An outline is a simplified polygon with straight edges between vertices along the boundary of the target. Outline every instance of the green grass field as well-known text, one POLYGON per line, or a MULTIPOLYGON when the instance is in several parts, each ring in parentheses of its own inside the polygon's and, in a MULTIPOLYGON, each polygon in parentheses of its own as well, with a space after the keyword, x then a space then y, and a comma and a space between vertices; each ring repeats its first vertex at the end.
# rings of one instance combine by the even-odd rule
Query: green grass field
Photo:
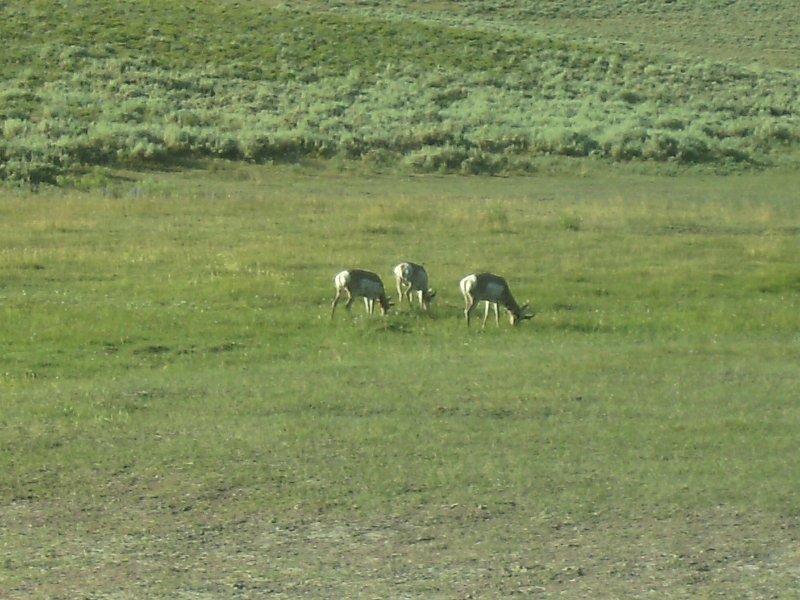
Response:
POLYGON ((5 597, 479 597, 534 596, 785 597, 798 587, 800 544, 796 487, 800 340, 797 175, 787 174, 670 178, 609 173, 526 178, 397 177, 341 172, 325 167, 221 167, 214 171, 140 175, 106 193, 57 190, 31 195, 7 190, 1 198, 2 409, 0 590, 5 597), (366 318, 360 304, 329 319, 335 272, 354 265, 379 271, 388 283, 392 264, 404 259, 425 261, 438 294, 430 315, 405 308, 385 318, 366 318), (507 276, 518 299, 532 301, 538 316, 518 327, 465 328, 457 279, 472 270, 489 268, 507 276))
POLYGON ((800 365, 800 33, 794 1, 507 0, 209 1, 14 0, 0 4, 0 494, 0 598, 791 598, 800 586, 800 506, 797 502, 800 365), (391 267, 403 259, 425 263, 438 296, 429 312, 397 306, 386 318, 366 316, 361 303, 330 318, 334 274, 354 266, 379 272, 394 297, 391 267), (458 280, 479 269, 504 275, 519 302, 530 301, 538 314, 518 327, 465 325, 458 280))

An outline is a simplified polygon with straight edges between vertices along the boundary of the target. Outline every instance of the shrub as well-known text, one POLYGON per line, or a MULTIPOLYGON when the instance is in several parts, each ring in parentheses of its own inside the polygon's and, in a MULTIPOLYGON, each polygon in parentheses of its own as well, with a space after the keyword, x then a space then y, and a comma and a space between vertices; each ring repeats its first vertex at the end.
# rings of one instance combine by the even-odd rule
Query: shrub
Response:
POLYGON ((626 122, 607 128, 598 137, 599 152, 605 157, 618 161, 627 161, 642 157, 644 143, 647 138, 647 129, 635 122, 626 122))
POLYGON ((434 172, 442 172, 455 171, 460 169, 463 162, 469 158, 468 152, 461 148, 446 145, 444 146, 427 146, 406 155, 404 163, 416 171, 429 173, 434 172))
POLYGON ((488 153, 480 150, 473 149, 468 152, 468 156, 461 163, 459 169, 460 173, 472 175, 494 175, 508 170, 509 166, 509 162, 506 156, 492 153, 488 153))
POLYGON ((31 124, 25 120, 15 118, 5 119, 3 126, 3 137, 7 140, 11 140, 15 138, 27 135, 31 124))
POLYGON ((572 157, 585 157, 589 155, 600 147, 599 143, 587 132, 571 130, 568 123, 563 126, 559 127, 552 127, 543 132, 542 136, 537 140, 539 149, 547 153, 572 157))
POLYGON ((681 136, 677 158, 680 162, 692 164, 710 162, 714 160, 717 156, 706 141, 701 135, 695 135, 691 134, 681 136))
POLYGON ((0 180, 31 185, 46 184, 55 184, 59 175, 63 172, 60 157, 49 153, 45 150, 31 150, 25 155, 15 151, 9 158, 7 149, 1 149, 0 154, 0 180))
POLYGON ((676 158, 678 155, 680 145, 675 133, 656 130, 650 130, 648 137, 644 144, 642 151, 643 158, 658 161, 665 161, 676 158))

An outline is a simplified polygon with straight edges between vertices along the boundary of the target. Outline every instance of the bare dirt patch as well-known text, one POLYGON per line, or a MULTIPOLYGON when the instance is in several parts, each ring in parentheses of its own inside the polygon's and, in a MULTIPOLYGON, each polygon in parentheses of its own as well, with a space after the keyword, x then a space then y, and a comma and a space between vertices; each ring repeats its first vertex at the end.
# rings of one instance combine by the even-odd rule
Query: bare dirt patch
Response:
POLYGON ((717 506, 704 512, 630 518, 609 513, 579 519, 513 506, 426 506, 413 513, 366 517, 318 514, 271 515, 268 507, 244 514, 234 509, 248 495, 231 491, 220 511, 194 504, 162 503, 144 497, 137 508, 67 502, 60 507, 22 499, 2 508, 4 536, 17 551, 3 555, 3 597, 131 597, 139 594, 162 595, 189 594, 202 597, 312 597, 477 598, 521 596, 552 597, 628 597, 654 593, 661 597, 695 597, 705 595, 773 597, 775 590, 794 589, 800 581, 800 532, 798 520, 747 514, 717 506))

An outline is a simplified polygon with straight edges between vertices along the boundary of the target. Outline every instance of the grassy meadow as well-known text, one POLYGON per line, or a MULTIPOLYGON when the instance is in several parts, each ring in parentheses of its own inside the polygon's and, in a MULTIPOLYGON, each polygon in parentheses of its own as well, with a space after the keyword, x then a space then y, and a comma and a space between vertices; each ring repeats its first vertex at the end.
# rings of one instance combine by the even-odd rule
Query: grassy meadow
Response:
POLYGON ((205 1, 11 0, 0 4, 0 505, 0 598, 713 598, 786 598, 800 587, 800 506, 797 501, 800 364, 800 28, 793 0, 424 1, 392 0, 205 1), (353 266, 377 271, 395 297, 390 268, 402 259, 425 263, 437 295, 430 312, 395 306, 388 317, 367 317, 360 302, 330 318, 334 274, 353 266), (478 269, 505 275, 518 301, 530 301, 537 315, 518 327, 465 325, 458 280, 478 269))
POLYGON ((609 173, 523 178, 402 177, 346 172, 324 167, 247 167, 230 164, 208 171, 138 174, 105 193, 50 189, 34 195, 7 189, 0 203, 2 429, 0 587, 3 597, 474 597, 537 596, 782 597, 797 588, 800 541, 796 491, 800 331, 798 255, 800 223, 796 174, 664 177, 609 173), (353 264, 378 271, 389 282, 391 266, 402 259, 425 261, 438 294, 429 314, 403 307, 386 318, 367 318, 361 303, 330 318, 334 273, 353 264), (457 280, 472 270, 489 268, 506 275, 519 301, 530 300, 537 316, 512 330, 507 321, 466 330, 457 280))

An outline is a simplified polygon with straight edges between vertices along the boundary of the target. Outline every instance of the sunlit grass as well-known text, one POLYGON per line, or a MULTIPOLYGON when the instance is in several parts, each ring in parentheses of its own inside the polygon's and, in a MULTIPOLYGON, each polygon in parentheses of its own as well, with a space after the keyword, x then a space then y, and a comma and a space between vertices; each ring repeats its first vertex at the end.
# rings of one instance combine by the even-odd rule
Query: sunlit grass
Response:
MULTIPOLYGON (((638 591, 635 581, 606 569, 590 548, 601 545, 615 561, 653 561, 659 586, 682 585, 690 562, 692 542, 714 523, 715 544, 733 557, 773 544, 774 527, 796 518, 794 491, 798 324, 797 232, 794 175, 662 178, 610 172, 520 179, 365 176, 319 168, 217 167, 215 172, 134 175, 111 195, 59 191, 3 197, 0 260, 0 383, 3 389, 1 511, 11 518, 4 555, 12 598, 58 589, 71 595, 147 589, 157 595, 207 591, 209 584, 159 566, 164 559, 193 570, 211 553, 224 578, 248 579, 256 590, 290 583, 295 562, 260 547, 283 539, 321 563, 314 576, 328 589, 352 591, 319 539, 338 535, 339 551, 384 555, 384 539, 405 561, 451 565, 435 582, 409 567, 407 588, 424 595, 437 586, 489 591, 513 584, 577 590, 556 577, 571 559, 562 549, 577 542, 586 585, 638 591), (390 267, 406 258, 425 262, 438 295, 429 313, 404 308, 383 319, 366 317, 362 304, 329 318, 335 272, 358 266, 379 272, 391 290, 390 267), (465 326, 458 278, 480 268, 506 275, 518 300, 530 300, 538 315, 518 328, 465 326), (502 576, 479 579, 473 561, 497 561, 502 576), (90 579, 74 574, 98 548, 90 579), (220 527, 229 541, 218 547, 208 536, 220 527), (638 523, 636 544, 629 537, 631 521, 638 523), (748 543, 732 533, 748 530, 748 543)), ((686 590, 739 593, 754 585, 733 562, 686 590)), ((378 595, 391 594, 391 581, 373 580, 378 595)), ((783 579, 760 572, 765 583, 784 587, 783 579)), ((796 540, 780 537, 790 556, 796 540)))

